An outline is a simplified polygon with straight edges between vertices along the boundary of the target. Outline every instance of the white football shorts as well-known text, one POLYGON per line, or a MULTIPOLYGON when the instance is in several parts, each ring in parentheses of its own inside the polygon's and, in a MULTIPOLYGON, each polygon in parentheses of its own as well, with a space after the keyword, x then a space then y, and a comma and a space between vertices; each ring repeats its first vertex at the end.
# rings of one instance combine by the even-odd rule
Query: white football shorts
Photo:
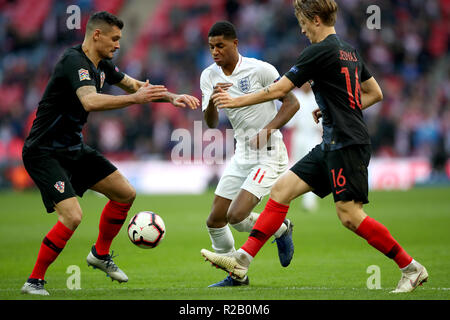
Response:
POLYGON ((288 158, 285 146, 282 143, 280 150, 274 157, 260 161, 257 163, 239 163, 235 155, 231 158, 230 162, 225 169, 221 178, 215 190, 215 194, 221 197, 232 200, 237 196, 241 189, 243 189, 251 193, 260 199, 270 193, 271 188, 276 181, 288 168, 288 158))

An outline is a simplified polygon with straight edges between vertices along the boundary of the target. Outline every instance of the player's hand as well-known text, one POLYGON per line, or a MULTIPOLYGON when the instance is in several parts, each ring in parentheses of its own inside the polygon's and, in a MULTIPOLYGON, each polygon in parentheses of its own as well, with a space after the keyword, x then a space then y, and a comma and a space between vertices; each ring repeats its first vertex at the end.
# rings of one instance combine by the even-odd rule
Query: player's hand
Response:
POLYGON ((185 94, 179 94, 181 95, 176 95, 171 99, 171 103, 176 107, 184 108, 187 106, 191 109, 195 109, 200 105, 200 101, 196 97, 185 94))
POLYGON ((249 140, 250 149, 255 150, 257 150, 263 148, 265 145, 266 147, 267 142, 270 137, 271 133, 271 130, 263 129, 262 129, 254 136, 249 140))
POLYGON ((225 108, 235 108, 237 107, 234 103, 233 99, 225 90, 220 87, 217 87, 217 93, 213 94, 212 99, 215 106, 220 109, 225 108))
POLYGON ((318 108, 313 111, 312 112, 313 118, 316 124, 320 123, 319 122, 319 119, 322 117, 322 113, 319 108, 318 108))
POLYGON ((148 80, 133 94, 135 98, 135 102, 138 104, 144 104, 150 102, 157 101, 164 98, 167 94, 167 89, 165 86, 161 85, 151 85, 148 80))

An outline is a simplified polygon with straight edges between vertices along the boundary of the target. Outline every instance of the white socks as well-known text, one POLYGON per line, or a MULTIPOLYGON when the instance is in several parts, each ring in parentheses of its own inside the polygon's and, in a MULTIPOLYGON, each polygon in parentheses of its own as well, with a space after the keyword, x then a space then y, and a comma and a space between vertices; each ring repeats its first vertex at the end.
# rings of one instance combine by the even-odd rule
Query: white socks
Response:
POLYGON ((240 232, 246 232, 250 233, 254 226, 258 217, 259 217, 259 214, 255 212, 251 212, 245 219, 238 223, 234 224, 230 224, 233 228, 240 232))
POLYGON ((238 249, 235 256, 237 257, 237 261, 242 265, 248 268, 250 264, 253 259, 253 257, 248 253, 244 250, 240 248, 241 249, 238 249))
POLYGON ((221 228, 207 228, 209 233, 210 238, 212 243, 212 247, 216 253, 221 254, 228 254, 236 251, 234 247, 234 238, 232 234, 228 224, 221 228))
POLYGON ((282 223, 279 229, 275 232, 274 237, 277 238, 281 237, 286 231, 287 229, 287 225, 284 223, 282 223))
POLYGON ((399 269, 403 272, 407 271, 408 268, 416 263, 416 262, 413 258, 412 261, 409 263, 411 264, 409 264, 403 268, 401 268, 399 269))
MULTIPOLYGON (((221 228, 213 228, 207 227, 210 238, 212 243, 212 247, 216 253, 221 254, 228 254, 232 253, 236 251, 234 245, 234 238, 228 224, 221 228)), ((240 232, 245 232, 250 233, 254 226, 259 215, 259 214, 255 212, 251 212, 244 220, 238 223, 230 225, 235 229, 240 232)), ((274 234, 275 238, 277 238, 283 235, 288 228, 284 222, 274 234)))

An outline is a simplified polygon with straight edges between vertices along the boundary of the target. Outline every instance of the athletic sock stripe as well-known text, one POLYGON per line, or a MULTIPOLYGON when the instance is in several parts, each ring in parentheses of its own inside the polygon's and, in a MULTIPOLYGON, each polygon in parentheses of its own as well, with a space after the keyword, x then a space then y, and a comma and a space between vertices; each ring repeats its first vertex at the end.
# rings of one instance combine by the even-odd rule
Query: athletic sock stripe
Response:
POLYGON ((44 237, 43 244, 44 244, 51 249, 57 253, 60 253, 63 249, 64 248, 60 248, 55 245, 51 240, 46 237, 44 237))
POLYGON ((265 233, 261 232, 261 231, 256 229, 252 229, 252 231, 250 233, 249 237, 253 237, 259 240, 263 240, 267 237, 265 233))
POLYGON ((400 250, 402 248, 397 244, 396 243, 388 253, 386 253, 386 256, 389 258, 394 259, 400 250))

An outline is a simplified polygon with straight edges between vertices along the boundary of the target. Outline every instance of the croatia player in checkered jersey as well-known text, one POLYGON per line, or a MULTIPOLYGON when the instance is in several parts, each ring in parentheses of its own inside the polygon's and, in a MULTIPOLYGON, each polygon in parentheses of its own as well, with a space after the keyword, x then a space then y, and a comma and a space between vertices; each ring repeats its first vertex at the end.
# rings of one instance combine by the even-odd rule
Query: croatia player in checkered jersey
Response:
MULTIPOLYGON (((207 220, 207 226, 213 248, 216 253, 226 255, 235 252, 233 236, 229 226, 240 232, 251 232, 259 214, 252 211, 262 198, 267 195, 278 177, 288 169, 288 155, 279 129, 290 120, 299 108, 299 104, 294 94, 290 93, 281 99, 282 104, 278 113, 275 101, 269 101, 256 106, 224 110, 233 128, 236 141, 235 154, 226 168, 217 186, 210 214, 207 220)), ((234 26, 226 21, 219 21, 211 27, 208 36, 210 51, 215 63, 211 65, 203 71, 200 80, 202 95, 202 108, 205 120, 209 127, 216 127, 218 123, 218 111, 210 99, 219 87, 227 91, 233 96, 238 96, 258 90, 278 80, 280 76, 277 70, 270 64, 256 59, 241 56, 238 51, 238 42, 234 26)), ((288 266, 292 258, 294 250, 292 238, 292 224, 287 218, 274 235, 277 245, 280 262, 284 267, 288 266)), ((239 279, 229 276, 209 287, 217 287, 249 285, 248 277, 239 279)))

